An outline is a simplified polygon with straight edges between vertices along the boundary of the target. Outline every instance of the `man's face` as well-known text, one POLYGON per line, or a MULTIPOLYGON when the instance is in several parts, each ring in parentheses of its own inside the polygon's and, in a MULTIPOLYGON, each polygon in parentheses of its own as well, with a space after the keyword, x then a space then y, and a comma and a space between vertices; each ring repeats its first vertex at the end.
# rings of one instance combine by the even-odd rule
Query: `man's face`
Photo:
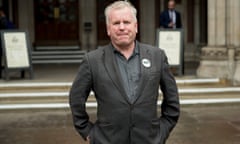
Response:
POLYGON ((3 11, 0 11, 0 17, 3 17, 4 15, 3 11))
POLYGON ((175 8, 175 2, 171 1, 168 3, 168 7, 171 11, 172 10, 175 8))
POLYGON ((111 40, 114 45, 121 47, 127 46, 133 43, 136 37, 137 31, 137 21, 135 20, 134 19, 133 15, 128 7, 123 9, 113 9, 110 11, 109 18, 109 22, 107 25, 107 33, 111 40))

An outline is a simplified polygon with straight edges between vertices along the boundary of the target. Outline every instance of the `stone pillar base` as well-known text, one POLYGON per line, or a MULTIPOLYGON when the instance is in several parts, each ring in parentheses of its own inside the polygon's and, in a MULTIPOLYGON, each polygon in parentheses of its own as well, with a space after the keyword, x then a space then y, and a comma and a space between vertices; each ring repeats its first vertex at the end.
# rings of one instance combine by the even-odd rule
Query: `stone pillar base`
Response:
POLYGON ((227 79, 229 76, 228 53, 227 48, 223 47, 216 47, 206 46, 208 47, 203 47, 201 51, 201 58, 200 65, 197 70, 197 76, 199 77, 216 78, 220 78, 227 79))
POLYGON ((200 64, 197 70, 197 75, 198 77, 211 78, 220 78, 224 79, 228 78, 229 73, 228 68, 229 70, 228 65, 228 61, 222 61, 206 60, 202 60, 200 63, 200 64))
POLYGON ((236 64, 235 75, 234 73, 233 80, 233 85, 240 85, 240 61, 237 61, 236 64))

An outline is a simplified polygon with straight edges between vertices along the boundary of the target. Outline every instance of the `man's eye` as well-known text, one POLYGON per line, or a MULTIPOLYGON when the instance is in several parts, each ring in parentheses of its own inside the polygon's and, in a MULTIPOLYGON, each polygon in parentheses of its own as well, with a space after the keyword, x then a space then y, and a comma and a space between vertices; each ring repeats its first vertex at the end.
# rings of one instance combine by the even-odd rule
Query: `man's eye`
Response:
POLYGON ((120 23, 121 22, 117 22, 113 23, 113 25, 119 25, 120 23))

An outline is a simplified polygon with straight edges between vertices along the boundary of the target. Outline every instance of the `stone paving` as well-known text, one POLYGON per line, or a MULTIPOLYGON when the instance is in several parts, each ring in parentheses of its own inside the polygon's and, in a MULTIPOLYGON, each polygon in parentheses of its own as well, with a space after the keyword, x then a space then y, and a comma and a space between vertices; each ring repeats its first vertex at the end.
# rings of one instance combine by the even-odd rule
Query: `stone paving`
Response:
POLYGON ((33 79, 29 79, 29 75, 27 71, 25 71, 25 78, 21 78, 20 76, 20 72, 16 71, 12 72, 9 74, 10 78, 9 82, 3 79, 0 79, 0 83, 14 83, 19 82, 17 83, 32 82, 72 82, 75 77, 77 73, 79 66, 79 64, 34 64, 33 67, 34 78, 33 79))
MULTIPOLYGON (((72 120, 71 115, 69 109, 64 109, 60 110, 52 110, 48 111, 40 110, 25 110, 3 111, 0 112, 0 143, 3 144, 87 144, 77 133, 74 128, 72 124, 72 120)), ((240 104, 218 104, 216 105, 194 105, 182 106, 181 111, 181 116, 179 122, 176 127, 173 131, 168 140, 167 144, 239 144, 240 140, 240 104)), ((92 121, 96 120, 96 109, 88 109, 92 121)))

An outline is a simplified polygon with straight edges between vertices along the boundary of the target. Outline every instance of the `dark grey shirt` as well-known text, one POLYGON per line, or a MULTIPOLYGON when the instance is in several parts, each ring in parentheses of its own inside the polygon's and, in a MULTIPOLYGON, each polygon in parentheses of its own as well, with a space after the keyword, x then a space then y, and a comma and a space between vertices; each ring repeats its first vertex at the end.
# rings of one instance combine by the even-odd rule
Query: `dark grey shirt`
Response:
POLYGON ((119 68, 123 83, 126 94, 127 94, 130 101, 131 102, 133 102, 137 96, 136 95, 137 90, 139 82, 140 76, 140 59, 139 48, 140 47, 136 46, 132 54, 128 60, 125 58, 123 54, 122 54, 114 48, 114 54, 119 68))

